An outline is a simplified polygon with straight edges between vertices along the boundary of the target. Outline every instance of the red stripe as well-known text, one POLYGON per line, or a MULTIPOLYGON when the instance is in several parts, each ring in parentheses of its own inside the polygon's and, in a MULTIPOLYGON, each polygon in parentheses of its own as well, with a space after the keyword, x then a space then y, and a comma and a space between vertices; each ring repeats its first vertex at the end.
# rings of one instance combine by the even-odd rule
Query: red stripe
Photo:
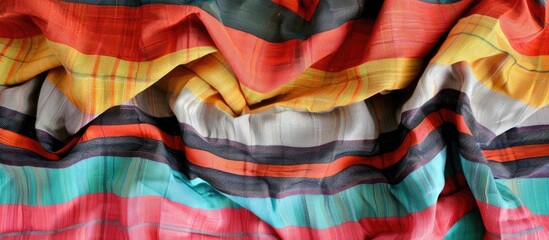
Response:
POLYGON ((407 134, 402 143, 397 150, 385 154, 366 157, 350 156, 342 157, 332 162, 324 164, 275 165, 273 164, 262 164, 236 160, 226 159, 218 156, 207 151, 185 147, 187 159, 194 164, 202 167, 209 168, 244 176, 259 176, 282 177, 295 178, 295 177, 318 178, 325 178, 336 174, 353 165, 369 165, 381 169, 387 168, 399 162, 406 154, 410 147, 417 145, 426 139, 426 137, 445 122, 449 122, 455 124, 460 132, 471 135, 462 115, 449 110, 441 109, 440 111, 429 114, 425 118, 419 125, 407 134))
POLYGON ((35 140, 30 138, 11 131, 0 128, 0 144, 12 147, 22 148, 33 152, 47 159, 54 160, 59 160, 59 157, 55 154, 49 152, 44 149, 40 144, 40 143, 35 140))
POLYGON ((426 56, 438 42, 444 33, 450 30, 453 25, 473 0, 464 0, 451 4, 435 4, 419 1, 385 0, 382 8, 375 21, 370 19, 372 26, 358 26, 349 30, 348 34, 334 54, 315 63, 312 67, 324 70, 342 70, 372 60, 394 58, 420 58, 426 56))
POLYGON ((484 225, 488 233, 486 236, 490 238, 497 238, 501 239, 501 237, 510 239, 520 237, 520 239, 549 239, 549 216, 535 215, 525 206, 521 206, 517 208, 504 208, 491 205, 478 200, 476 201, 481 214, 484 225), (541 238, 535 238, 536 235, 541 238))
POLYGON ((501 28, 512 47, 514 49, 522 54, 529 56, 549 55, 549 42, 545 39, 549 39, 549 29, 547 29, 545 24, 549 21, 549 12, 546 12, 546 7, 533 1, 519 0, 500 1, 481 1, 475 8, 470 11, 470 14, 482 14, 499 20, 501 28))
MULTIPOLYGON (((100 193, 81 196, 63 204, 40 206, 10 205, 0 205, 0 233, 34 231, 51 231, 65 229, 80 225, 74 229, 54 234, 46 234, 50 237, 66 239, 83 239, 77 236, 85 235, 87 239, 107 238, 112 239, 161 239, 186 236, 194 230, 196 235, 202 235, 198 231, 207 232, 216 234, 249 233, 276 234, 272 227, 261 221, 253 214, 245 209, 224 208, 219 210, 204 210, 190 207, 176 203, 161 197, 149 196, 126 198, 108 193, 100 193), (170 227, 184 230, 188 233, 170 230, 170 227)), ((27 236, 37 239, 43 239, 44 235, 36 235, 28 234, 27 236)))
POLYGON ((272 0, 273 2, 285 7, 286 8, 297 14, 304 19, 308 21, 309 21, 314 14, 319 1, 320 0, 302 0, 298 1, 294 0, 272 0))
POLYGON ((16 12, 9 8, 12 6, 5 6, 5 4, 12 5, 14 1, 10 2, 0 2, 0 36, 6 38, 13 38, 17 39, 22 38, 26 38, 32 36, 38 35, 42 33, 41 29, 32 21, 37 20, 27 15, 16 14, 10 12, 16 12))
MULTIPOLYGON (((175 51, 202 46, 216 46, 223 54, 241 82, 250 89, 263 93, 273 90, 294 79, 302 72, 313 64, 315 68, 327 71, 338 71, 359 65, 367 61, 390 58, 412 58, 423 57, 469 2, 464 1, 450 6, 417 2, 413 4, 392 3, 395 9, 385 10, 390 15, 382 14, 382 21, 375 24, 374 35, 370 40, 373 22, 365 19, 351 21, 335 29, 317 34, 304 41, 298 40, 291 40, 281 43, 270 43, 251 34, 223 26, 217 19, 197 7, 184 5, 152 4, 138 7, 104 6, 70 3, 50 0, 37 4, 26 2, 18 2, 1 6, 5 11, 36 15, 39 20, 34 22, 50 40, 67 45, 86 54, 111 56, 130 61, 142 61, 151 60, 175 51), (390 25, 392 30, 399 29, 389 34, 386 29, 390 25), (408 16, 421 22, 409 21, 408 16), (424 30, 416 26, 430 26, 424 30), (394 21, 392 17, 398 17, 399 21, 394 21), (425 14, 436 11, 435 15, 425 14)), ((0 21, 0 37, 22 37, 19 32, 11 32, 5 26, 13 21, 0 21)), ((28 36, 36 35, 36 30, 28 31, 28 36)))
POLYGON ((467 181, 463 173, 458 173, 453 177, 448 178, 445 180, 445 184, 443 190, 440 194, 441 196, 445 196, 450 195, 459 190, 467 186, 467 181))
POLYGON ((544 157, 549 156, 549 144, 539 144, 535 145, 531 145, 517 146, 500 149, 492 150, 482 150, 482 152, 488 160, 499 162, 506 162, 529 158, 544 157))
POLYGON ((11 131, 0 128, 0 144, 25 149, 33 152, 49 160, 58 160, 60 159, 58 155, 66 152, 73 148, 77 144, 95 139, 113 137, 138 137, 160 141, 161 141, 168 147, 177 150, 183 150, 183 143, 180 136, 167 134, 155 126, 150 124, 128 124, 126 125, 90 125, 86 130, 82 136, 74 138, 61 149, 54 152, 48 152, 42 147, 38 141, 11 131))
POLYGON ((38 141, 8 130, 0 129, 0 144, 26 149, 34 152, 47 159, 54 160, 59 160, 58 155, 66 152, 79 143, 101 138, 130 136, 162 141, 167 147, 178 150, 185 150, 190 161, 200 166, 237 173, 242 175, 292 177, 299 177, 305 175, 312 178, 320 178, 333 175, 352 165, 359 164, 370 165, 382 169, 394 165, 404 157, 410 147, 421 143, 427 136, 444 122, 449 122, 455 124, 460 132, 471 134, 461 115, 449 110, 442 109, 426 116, 421 123, 407 134, 399 148, 393 152, 369 157, 348 156, 340 158, 329 164, 280 165, 260 164, 225 159, 208 152, 191 148, 185 146, 180 136, 167 134, 155 126, 150 124, 102 125, 89 125, 81 137, 74 138, 64 146, 61 150, 51 153, 45 150, 38 141))
POLYGON ((93 140, 93 139, 115 137, 136 137, 160 141, 168 147, 172 149, 179 150, 183 150, 184 143, 179 135, 171 135, 164 132, 155 126, 150 124, 142 123, 140 124, 112 125, 90 125, 77 143, 93 140))
POLYGON ((474 200, 469 190, 462 190, 454 194, 439 198, 438 203, 422 211, 402 217, 372 218, 365 218, 355 222, 350 222, 326 229, 315 229, 304 227, 289 227, 274 229, 245 209, 237 209, 225 208, 217 210, 201 210, 173 202, 161 197, 149 196, 125 198, 105 193, 84 195, 64 204, 41 206, 9 205, 0 205, 0 220, 3 216, 11 219, 0 226, 0 233, 10 233, 32 231, 54 231, 44 235, 25 234, 25 239, 47 239, 54 238, 73 239, 83 235, 87 238, 115 237, 116 239, 129 238, 163 239, 181 237, 190 237, 187 233, 168 230, 168 225, 195 231, 194 237, 208 237, 195 232, 206 232, 220 234, 251 233, 261 236, 273 235, 284 239, 321 239, 345 236, 351 239, 391 238, 397 235, 412 238, 431 236, 444 236, 450 227, 474 207, 474 200), (54 221, 44 221, 53 217, 54 221), (60 229, 67 230, 62 232, 55 231, 60 229), (158 227, 160 223, 164 228, 158 227))

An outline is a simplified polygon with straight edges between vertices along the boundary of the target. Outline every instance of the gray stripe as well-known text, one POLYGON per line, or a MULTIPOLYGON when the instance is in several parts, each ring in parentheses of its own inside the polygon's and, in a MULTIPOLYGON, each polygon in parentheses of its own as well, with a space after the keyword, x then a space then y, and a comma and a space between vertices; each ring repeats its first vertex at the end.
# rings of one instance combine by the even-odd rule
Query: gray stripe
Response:
POLYGON ((36 105, 38 93, 41 83, 44 77, 39 75, 21 84, 13 86, 6 86, 0 85, 0 106, 31 116, 36 116, 36 105))

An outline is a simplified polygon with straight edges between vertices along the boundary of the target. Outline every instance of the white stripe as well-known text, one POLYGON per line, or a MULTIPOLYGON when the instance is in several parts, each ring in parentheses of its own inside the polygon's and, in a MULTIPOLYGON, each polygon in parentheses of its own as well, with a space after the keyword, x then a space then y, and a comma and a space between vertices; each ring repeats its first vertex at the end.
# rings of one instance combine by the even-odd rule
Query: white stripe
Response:
POLYGON ((542 125, 549 125, 549 106, 547 106, 540 109, 524 121, 520 123, 517 127, 537 126, 542 125))
POLYGON ((482 125, 498 135, 516 126, 534 114, 538 109, 518 100, 486 88, 483 83, 477 80, 472 70, 468 64, 464 62, 460 62, 449 66, 430 64, 421 78, 410 100, 406 102, 403 107, 403 111, 414 109, 423 105, 440 91, 444 89, 453 89, 458 90, 466 94, 469 99, 474 118, 482 125))
POLYGON ((203 103, 194 96, 190 91, 183 89, 179 94, 172 97, 169 104, 180 122, 190 125, 203 137, 232 140, 250 146, 254 145, 271 146, 312 147, 338 140, 354 140, 375 139, 379 135, 373 115, 363 101, 348 106, 336 108, 327 112, 315 113, 275 107, 259 113, 245 114, 234 118, 213 105, 203 103))
MULTIPOLYGON (((62 141, 76 133, 83 127, 94 119, 99 115, 85 114, 74 104, 47 79, 43 84, 39 95, 36 128, 48 133, 57 139, 62 141)), ((167 100, 167 94, 154 87, 150 87, 133 98, 122 104, 126 106, 137 106, 144 112, 155 117, 160 117, 173 116, 167 100)))

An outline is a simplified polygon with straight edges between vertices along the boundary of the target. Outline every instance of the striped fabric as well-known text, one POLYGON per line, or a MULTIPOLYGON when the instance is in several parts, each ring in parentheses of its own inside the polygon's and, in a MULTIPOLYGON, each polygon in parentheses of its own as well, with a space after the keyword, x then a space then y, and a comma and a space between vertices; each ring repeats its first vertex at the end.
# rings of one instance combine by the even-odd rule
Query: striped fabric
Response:
POLYGON ((549 239, 549 29, 549 16, 544 1, 526 0, 299 0, 0 0, 0 239, 488 239, 549 239))

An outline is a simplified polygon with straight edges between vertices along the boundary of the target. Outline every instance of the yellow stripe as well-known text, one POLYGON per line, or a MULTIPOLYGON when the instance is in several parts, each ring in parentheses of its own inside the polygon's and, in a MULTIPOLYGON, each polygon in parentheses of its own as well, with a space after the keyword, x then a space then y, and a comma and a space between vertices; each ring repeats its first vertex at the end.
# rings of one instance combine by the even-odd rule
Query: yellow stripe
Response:
MULTIPOLYGON (((240 84, 227 62, 214 47, 202 47, 178 51, 151 61, 137 62, 125 61, 114 57, 84 54, 66 45, 49 41, 40 36, 33 46, 31 57, 25 60, 25 64, 3 62, 4 66, 11 64, 19 64, 17 74, 2 84, 23 82, 42 72, 50 69, 47 78, 83 112, 90 114, 99 114, 110 107, 121 104, 158 81, 158 87, 170 92, 176 92, 186 87, 206 103, 213 104, 233 116, 261 111, 276 106, 287 107, 292 109, 319 112, 361 101, 384 90, 391 90, 404 88, 416 77, 421 70, 423 59, 388 59, 372 61, 338 72, 328 72, 310 68, 306 70, 294 80, 275 90, 267 93, 256 92, 240 84)), ((3 61, 17 53, 19 43, 12 43, 3 61)), ((2 43, 7 43, 8 39, 2 39, 2 43)))
POLYGON ((202 57, 217 50, 213 47, 200 47, 182 50, 171 53, 151 61, 135 62, 127 61, 107 56, 89 55, 83 54, 68 46, 61 44, 50 42, 51 45, 55 45, 56 52, 64 53, 59 58, 64 64, 66 69, 71 74, 61 74, 51 71, 47 78, 77 106, 85 113, 98 114, 113 106, 118 105, 128 100, 128 96, 133 97, 159 80, 177 66, 202 57), (94 74, 94 64, 99 61, 98 71, 94 74), (95 89, 91 89, 91 85, 95 85, 95 89), (90 99, 95 99, 95 102, 90 102, 90 99), (114 80, 111 74, 115 73, 114 80), (135 64, 131 69, 130 64, 135 64))
POLYGON ((61 66, 61 64, 48 46, 47 41, 43 35, 34 36, 34 37, 19 39, 0 38, 0 52, 5 49, 0 57, 0 85, 11 85, 20 83, 28 80, 43 72, 56 67, 61 66), (26 54, 17 54, 20 52, 25 53, 26 54))
POLYGON ((422 59, 386 59, 367 62, 359 66, 339 72, 327 72, 314 69, 307 69, 296 79, 275 90, 265 94, 256 92, 240 84, 219 52, 204 57, 192 63, 186 65, 186 69, 182 69, 184 77, 178 80, 185 83, 173 88, 175 77, 160 81, 159 85, 166 91, 177 92, 183 88, 187 88, 202 101, 209 104, 213 104, 233 116, 237 116, 241 114, 258 112, 275 106, 286 107, 298 110, 306 110, 312 112, 320 112, 329 110, 335 107, 351 104, 363 100, 384 90, 391 90, 404 88, 415 78, 421 69, 422 65, 422 59))
POLYGON ((549 81, 545 80, 549 77, 549 56, 545 55, 535 56, 526 56, 513 49, 502 30, 498 20, 491 17, 480 15, 472 15, 459 21, 450 33, 448 38, 431 62, 444 65, 449 65, 460 62, 469 62, 476 78, 490 89, 526 103, 532 106, 540 108, 549 104, 549 95, 547 91, 549 87, 549 81))

